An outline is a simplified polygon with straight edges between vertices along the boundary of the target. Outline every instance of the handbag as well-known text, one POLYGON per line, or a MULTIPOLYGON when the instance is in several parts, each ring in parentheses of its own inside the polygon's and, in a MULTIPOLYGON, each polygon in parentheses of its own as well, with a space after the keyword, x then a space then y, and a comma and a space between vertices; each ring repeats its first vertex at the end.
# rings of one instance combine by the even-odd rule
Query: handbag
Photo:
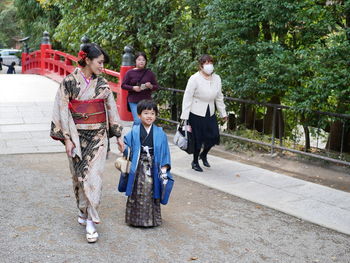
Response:
POLYGON ((193 136, 192 132, 188 131, 188 122, 187 120, 182 122, 178 125, 176 133, 174 137, 174 144, 178 146, 180 149, 188 153, 188 154, 192 154, 194 151, 194 145, 193 136))
POLYGON ((129 149, 127 156, 127 157, 122 156, 122 157, 117 158, 115 162, 115 167, 122 173, 128 174, 130 171, 130 151, 129 149))
POLYGON ((122 157, 117 158, 116 162, 115 160, 115 167, 119 170, 121 171, 120 178, 119 177, 118 191, 121 192, 126 192, 127 184, 128 184, 128 180, 130 169, 130 154, 131 150, 129 148, 128 153, 126 159, 124 156, 122 157))
POLYGON ((171 192, 173 188, 174 183, 174 179, 173 178, 168 171, 166 179, 161 176, 160 175, 161 186, 161 194, 160 203, 164 205, 165 205, 168 203, 171 192))

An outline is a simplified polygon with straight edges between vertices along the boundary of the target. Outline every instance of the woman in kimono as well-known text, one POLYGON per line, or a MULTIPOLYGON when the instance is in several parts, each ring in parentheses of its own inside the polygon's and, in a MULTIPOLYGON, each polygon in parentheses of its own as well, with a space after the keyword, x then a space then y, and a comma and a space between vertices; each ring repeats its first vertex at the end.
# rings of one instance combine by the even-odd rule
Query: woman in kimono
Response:
POLYGON ((140 227, 153 227, 161 225, 162 221, 160 208, 161 198, 162 179, 172 178, 169 172, 171 167, 170 160, 170 155, 167 137, 162 128, 154 124, 158 112, 157 105, 151 100, 141 100, 137 106, 137 112, 141 122, 141 125, 134 125, 132 129, 124 138, 125 145, 127 146, 124 154, 127 155, 127 151, 131 150, 131 165, 126 190, 126 194, 128 198, 126 206, 126 223, 131 226, 140 227))
POLYGON ((115 136, 117 139, 118 147, 122 152, 124 145, 121 136, 122 127, 118 123, 118 119, 115 100, 112 92, 107 82, 103 77, 99 76, 103 70, 103 64, 108 62, 108 56, 97 44, 86 44, 79 53, 79 59, 78 64, 82 67, 75 69, 73 73, 65 77, 58 90, 55 101, 53 112, 53 117, 50 136, 56 140, 60 140, 65 146, 68 157, 73 180, 73 187, 79 211, 78 220, 79 224, 86 225, 86 238, 88 242, 96 242, 98 238, 98 234, 94 225, 100 223, 100 218, 98 212, 98 207, 100 203, 102 184, 100 176, 103 171, 109 145, 109 138, 115 136))

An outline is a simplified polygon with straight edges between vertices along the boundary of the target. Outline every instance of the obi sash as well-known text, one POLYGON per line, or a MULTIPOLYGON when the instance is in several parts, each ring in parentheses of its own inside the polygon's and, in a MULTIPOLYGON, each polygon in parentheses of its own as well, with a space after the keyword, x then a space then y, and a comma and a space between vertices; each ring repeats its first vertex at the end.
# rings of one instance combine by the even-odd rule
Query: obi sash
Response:
POLYGON ((82 100, 74 100, 74 99, 69 102, 69 108, 72 114, 73 119, 76 125, 77 124, 93 124, 102 123, 106 122, 106 114, 104 102, 104 99, 82 100))

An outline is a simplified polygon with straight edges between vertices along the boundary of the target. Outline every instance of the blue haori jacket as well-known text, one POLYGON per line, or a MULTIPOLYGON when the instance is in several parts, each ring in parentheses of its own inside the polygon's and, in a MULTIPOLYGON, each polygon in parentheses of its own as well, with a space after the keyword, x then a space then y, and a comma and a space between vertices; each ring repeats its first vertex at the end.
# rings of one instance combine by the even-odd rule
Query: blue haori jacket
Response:
MULTIPOLYGON (((169 147, 166 135, 162 128, 157 126, 153 124, 153 139, 154 149, 153 176, 153 191, 155 199, 160 199, 161 195, 161 182, 159 176, 160 168, 166 165, 169 166, 167 174, 168 177, 171 178, 170 171, 171 164, 169 147)), ((132 129, 129 133, 125 135, 124 140, 126 147, 124 152, 124 156, 127 156, 128 150, 131 149, 131 164, 126 191, 126 195, 129 196, 132 194, 135 179, 135 175, 138 165, 140 154, 141 147, 140 136, 140 125, 134 125, 132 129)))

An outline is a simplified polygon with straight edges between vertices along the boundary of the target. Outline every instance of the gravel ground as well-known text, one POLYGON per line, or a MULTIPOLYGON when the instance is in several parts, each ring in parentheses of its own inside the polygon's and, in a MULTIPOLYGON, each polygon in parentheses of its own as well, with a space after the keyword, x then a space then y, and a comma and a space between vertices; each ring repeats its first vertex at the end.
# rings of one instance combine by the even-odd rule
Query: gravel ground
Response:
POLYGON ((162 207, 163 226, 152 229, 130 228, 124 224, 124 215, 126 198, 115 190, 119 176, 113 166, 114 154, 107 162, 103 180, 104 186, 100 214, 103 222, 98 227, 100 239, 96 244, 86 244, 84 227, 78 225, 76 218, 77 211, 68 166, 68 162, 64 154, 28 154, 26 155, 0 155, 0 198, 1 202, 0 225, 0 262, 158 262, 245 262, 249 263, 260 262, 298 262, 302 263, 313 262, 350 262, 350 237, 300 220, 291 216, 284 214, 175 176, 176 183, 170 204, 162 207))

